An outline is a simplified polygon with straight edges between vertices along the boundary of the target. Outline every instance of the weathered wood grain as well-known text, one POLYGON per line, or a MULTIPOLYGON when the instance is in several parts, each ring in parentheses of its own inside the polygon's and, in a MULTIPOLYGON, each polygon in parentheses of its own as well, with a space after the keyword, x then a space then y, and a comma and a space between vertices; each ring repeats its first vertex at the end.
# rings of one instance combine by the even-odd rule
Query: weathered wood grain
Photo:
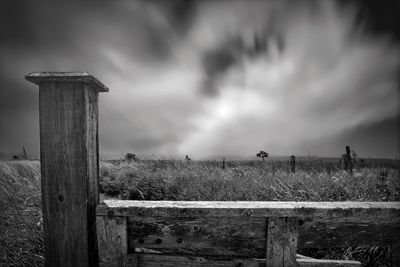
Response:
MULTIPOLYGON (((298 248, 315 247, 377 246, 386 246, 400 243, 400 218, 398 202, 324 202, 320 203, 306 202, 182 202, 150 201, 146 202, 136 201, 122 201, 106 200, 104 204, 98 206, 97 214, 106 214, 110 212, 117 216, 130 216, 129 221, 146 221, 150 222, 156 218, 164 218, 159 220, 164 223, 173 220, 173 225, 180 224, 176 221, 182 218, 180 223, 186 224, 185 220, 190 217, 192 221, 201 220, 207 220, 211 217, 215 221, 224 217, 232 219, 239 218, 239 225, 261 225, 261 221, 256 218, 295 216, 300 218, 298 248)), ((162 228, 160 224, 152 225, 153 229, 151 236, 156 238, 156 233, 168 228, 165 224, 162 228)), ((251 238, 254 244, 261 244, 265 239, 265 235, 258 235, 251 238)), ((179 238, 176 232, 162 232, 169 235, 168 239, 179 238)), ((220 228, 220 236, 226 235, 220 228)), ((190 239, 186 242, 195 241, 190 239)))
POLYGON ((92 86, 96 91, 101 92, 107 92, 110 90, 106 86, 93 76, 89 73, 85 71, 77 71, 75 72, 33 72, 26 75, 25 79, 35 84, 40 86, 41 84, 46 83, 53 82, 51 83, 60 82, 71 82, 75 83, 77 82, 82 83, 86 83, 92 86))
POLYGON ((132 252, 144 249, 160 252, 167 254, 183 255, 212 256, 218 255, 244 257, 256 257, 265 258, 266 234, 266 218, 253 218, 249 220, 243 220, 237 217, 233 218, 185 218, 163 217, 152 217, 140 218, 128 217, 129 250, 132 252))
POLYGON ((127 240, 127 223, 125 217, 114 217, 98 216, 97 219, 97 234, 99 250, 99 265, 104 267, 111 266, 126 266, 127 264, 128 243, 127 240))
POLYGON ((330 260, 310 259, 297 259, 297 262, 298 266, 303 267, 353 267, 362 267, 362 266, 361 262, 357 261, 345 260, 330 260))
POLYGON ((357 246, 361 247, 380 246, 385 247, 394 244, 400 244, 400 217, 377 215, 372 214, 368 216, 345 216, 329 217, 315 216, 311 218, 304 218, 303 223, 299 228, 299 236, 298 247, 304 248, 321 247, 346 247, 357 246))
MULTIPOLYGON (((263 257, 265 249, 266 235, 265 229, 266 225, 265 218, 253 217, 246 218, 238 217, 211 217, 207 218, 201 217, 140 217, 128 216, 128 225, 129 245, 131 252, 137 248, 145 248, 168 254, 180 253, 190 255, 229 255, 259 257, 263 257), (161 239, 161 243, 156 243, 157 239, 161 239)), ((299 248, 328 247, 369 246, 387 246, 391 244, 398 244, 399 238, 399 221, 387 222, 381 222, 378 218, 374 227, 372 223, 349 222, 345 223, 341 220, 333 220, 325 219, 317 221, 309 220, 298 226, 299 237, 298 244, 299 248)))
POLYGON ((297 244, 297 228, 298 222, 297 218, 277 217, 268 218, 267 231, 266 258, 266 266, 279 266, 283 267, 288 266, 288 267, 297 266, 296 258, 297 244))
MULTIPOLYGON (((87 218, 89 247, 89 259, 98 258, 98 250, 96 232, 96 211, 95 207, 99 204, 99 199, 98 180, 99 174, 99 159, 98 124, 98 91, 91 84, 85 83, 84 86, 85 121, 86 129, 86 136, 85 140, 87 149, 86 154, 88 184, 87 191, 88 201, 87 199, 88 208, 87 210, 88 214, 87 218)), ((91 265, 96 265, 98 261, 91 261, 91 265)))
POLYGON ((90 75, 74 77, 75 73, 60 74, 46 73, 36 73, 25 76, 28 80, 40 85, 39 96, 41 163, 41 181, 44 229, 45 252, 46 266, 96 266, 98 262, 97 244, 95 218, 98 201, 97 188, 98 169, 97 108, 97 97, 99 90, 104 92, 105 88, 99 89, 99 85, 90 75))
POLYGON ((97 214, 105 216, 111 207, 116 216, 126 216, 130 215, 137 216, 151 216, 158 217, 167 216, 188 217, 188 215, 199 216, 224 217, 312 217, 316 216, 325 217, 364 217, 373 216, 394 217, 400 215, 400 202, 285 202, 229 201, 142 201, 120 200, 105 200, 103 204, 98 206, 97 210, 97 214))
POLYGON ((392 256, 392 262, 393 266, 400 266, 400 242, 397 243, 392 245, 391 247, 392 253, 391 258, 392 256))
MULTIPOLYGON (((158 266, 167 267, 183 267, 187 266, 189 267, 210 266, 233 267, 266 267, 266 259, 244 258, 211 257, 185 256, 172 256, 156 254, 128 254, 127 259, 125 264, 128 266, 143 267, 154 267, 158 266)), ((357 261, 341 260, 322 260, 310 258, 297 258, 297 266, 302 267, 362 267, 361 263, 357 261)))
POLYGON ((316 259, 306 256, 298 254, 296 256, 298 266, 308 267, 309 266, 331 267, 335 267, 339 266, 346 267, 360 267, 362 266, 361 262, 357 261, 349 260, 337 260, 323 259, 325 260, 320 259, 316 259))
POLYGON ((88 208, 86 204, 89 199, 87 192, 88 186, 86 141, 87 131, 85 115, 84 88, 83 83, 42 83, 40 89, 40 135, 41 157, 41 181, 46 262, 46 266, 54 266, 75 265, 88 266, 90 261, 89 257, 88 216, 88 208))
POLYGON ((233 258, 209 257, 187 256, 170 256, 154 254, 129 254, 127 262, 128 262, 127 266, 144 267, 154 267, 158 266, 167 267, 196 267, 200 266, 233 267, 265 267, 265 260, 256 259, 248 258, 233 258))

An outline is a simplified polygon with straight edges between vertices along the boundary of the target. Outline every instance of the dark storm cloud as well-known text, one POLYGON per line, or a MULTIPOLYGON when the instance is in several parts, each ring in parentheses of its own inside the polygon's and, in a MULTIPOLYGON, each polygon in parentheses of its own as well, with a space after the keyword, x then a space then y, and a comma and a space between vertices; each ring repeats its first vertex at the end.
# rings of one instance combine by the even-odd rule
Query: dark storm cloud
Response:
POLYGON ((352 150, 363 157, 382 158, 395 158, 399 159, 400 140, 398 135, 400 131, 400 115, 370 124, 363 124, 351 129, 345 131, 339 135, 332 137, 323 137, 320 139, 300 144, 292 148, 296 151, 305 151, 305 154, 318 156, 322 156, 322 155, 335 157, 344 153, 345 146, 350 145, 352 150))
POLYGON ((247 46, 240 35, 228 40, 215 48, 204 52, 202 59, 205 76, 204 84, 201 92, 208 96, 214 96, 218 95, 218 83, 220 78, 223 78, 226 73, 232 68, 241 67, 241 63, 245 60, 255 60, 262 55, 268 56, 268 43, 275 43, 279 52, 283 52, 284 48, 284 40, 279 34, 275 35, 264 33, 262 35, 254 34, 253 39, 247 46))
MULTIPOLYGON (((266 18, 271 17, 262 22, 264 27, 261 32, 254 32, 250 34, 250 43, 244 44, 243 40, 242 31, 238 30, 238 34, 228 39, 221 43, 216 47, 204 52, 202 58, 205 75, 202 93, 212 96, 218 95, 218 83, 220 79, 223 79, 224 75, 231 68, 237 67, 244 58, 253 58, 259 56, 259 54, 268 52, 268 42, 276 42, 280 52, 284 49, 284 33, 279 25, 282 14, 276 15, 273 11, 272 14, 266 14, 266 18)), ((364 1, 360 0, 349 4, 358 4, 357 24, 354 25, 356 31, 358 25, 367 23, 370 31, 376 34, 388 34, 394 38, 400 39, 400 31, 398 15, 400 8, 399 2, 395 0, 391 0, 384 4, 374 1, 364 1)), ((315 1, 308 2, 314 12, 318 12, 318 3, 315 1)), ((241 7, 241 12, 246 12, 246 8, 241 7)), ((344 6, 349 5, 346 1, 342 1, 344 6)), ((275 6, 274 10, 279 11, 275 6)), ((266 4, 262 8, 270 5, 266 4)))
POLYGON ((351 129, 361 129, 358 125, 372 125, 395 115, 397 81, 395 77, 399 67, 398 29, 393 26, 392 18, 394 1, 388 2, 388 18, 384 18, 377 4, 358 2, 359 6, 347 2, 331 1, 216 1, 165 1, 50 2, 39 4, 34 2, 3 1, 0 10, 0 28, 2 41, 0 47, 0 150, 16 151, 24 144, 29 151, 38 150, 38 88, 23 80, 24 75, 33 71, 47 70, 58 71, 87 70, 107 85, 111 92, 100 95, 100 144, 102 153, 186 154, 208 155, 226 153, 235 154, 240 153, 253 154, 262 147, 274 153, 290 153, 297 147, 300 154, 307 149, 297 145, 323 138, 334 138, 351 129))
POLYGON ((195 15, 196 9, 196 5, 194 0, 181 0, 161 1, 157 0, 153 2, 157 6, 158 4, 161 8, 165 10, 167 16, 173 28, 181 35, 185 35, 192 25, 193 19, 195 15))
POLYGON ((195 11, 192 2, 173 1, 168 5, 164 4, 158 5, 151 2, 131 1, 123 1, 116 3, 105 1, 100 3, 90 2, 74 2, 70 3, 62 2, 54 3, 50 1, 40 5, 29 1, 23 2, 18 1, 14 2, 6 1, 1 12, 1 20, 2 46, 22 46, 33 50, 32 53, 40 52, 82 54, 95 50, 95 42, 110 44, 120 48, 131 47, 132 53, 146 57, 146 59, 163 60, 169 55, 171 45, 175 38, 182 37, 190 26, 191 14, 195 11))
POLYGON ((400 2, 396 0, 388 0, 383 2, 376 0, 359 0, 355 1, 358 5, 359 11, 357 19, 361 22, 367 22, 369 31, 379 35, 388 35, 395 39, 400 40, 400 19, 398 15, 400 10, 400 2))
POLYGON ((228 42, 227 42, 216 48, 205 52, 203 58, 203 63, 205 75, 205 81, 203 85, 203 92, 207 95, 213 96, 217 95, 217 87, 218 77, 224 75, 227 70, 238 63, 241 55, 239 54, 243 48, 243 44, 240 39, 237 38, 228 42))
POLYGON ((261 56, 268 56, 271 44, 277 45, 277 49, 281 52, 284 48, 284 41, 279 23, 281 19, 280 15, 282 6, 285 5, 284 0, 280 3, 256 2, 256 5, 246 5, 246 3, 238 1, 233 1, 230 15, 239 17, 235 23, 232 23, 233 28, 224 39, 217 41, 216 45, 203 52, 202 57, 202 62, 204 73, 204 83, 202 87, 202 93, 208 96, 217 96, 219 91, 219 82, 229 70, 236 67, 241 67, 243 60, 255 60, 261 56), (256 11, 256 17, 260 17, 253 22, 247 17, 256 11))
MULTIPOLYGON (((121 64, 120 53, 127 59, 133 60, 139 66, 154 68, 168 61, 171 53, 177 43, 181 42, 190 27, 196 8, 192 1, 147 2, 143 1, 99 2, 43 2, 39 4, 29 1, 3 1, 0 10, 0 30, 2 40, 0 44, 0 116, 1 120, 0 143, 1 150, 12 151, 24 144, 30 150, 37 150, 38 146, 37 129, 37 107, 38 91, 35 85, 29 84, 23 80, 24 75, 32 71, 49 70, 60 71, 79 70, 86 69, 98 76, 106 83, 110 81, 102 78, 118 72, 120 77, 112 76, 111 87, 115 80, 125 79, 121 76, 141 77, 142 73, 135 72, 127 65, 121 64), (27 138, 21 138, 28 132, 36 133, 27 138)), ((150 149, 164 142, 168 142, 170 132, 163 137, 157 136, 151 137, 151 129, 141 137, 137 134, 139 144, 153 144, 150 149)), ((120 114, 116 107, 110 107, 108 112, 101 120, 106 122, 113 113, 120 114)), ((129 121, 130 128, 141 127, 129 121)), ((109 143, 113 143, 112 138, 105 138, 109 143)), ((124 126, 122 130, 130 130, 124 126)), ((121 90, 131 90, 129 87, 121 90)))

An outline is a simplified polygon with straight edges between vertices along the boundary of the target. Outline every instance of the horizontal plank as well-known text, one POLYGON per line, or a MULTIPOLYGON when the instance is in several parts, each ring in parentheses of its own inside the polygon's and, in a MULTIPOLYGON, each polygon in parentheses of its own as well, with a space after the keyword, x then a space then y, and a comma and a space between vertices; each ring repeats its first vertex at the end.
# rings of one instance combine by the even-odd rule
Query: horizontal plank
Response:
POLYGON ((302 224, 299 228, 298 248, 308 248, 323 247, 327 248, 342 247, 353 247, 351 246, 367 247, 378 246, 385 247, 400 243, 400 217, 393 217, 375 216, 374 215, 361 217, 327 217, 316 216, 312 218, 306 218, 302 220, 302 224))
MULTIPOLYGON (((153 267, 155 266, 172 267, 188 266, 189 267, 208 266, 235 267, 239 266, 254 267, 266 267, 265 259, 247 258, 226 258, 204 257, 180 256, 170 256, 154 254, 128 254, 128 266, 153 267)), ((298 258, 297 261, 299 267, 340 267, 338 266, 347 267, 358 267, 362 266, 360 262, 356 261, 342 260, 323 260, 308 258, 298 258)))
MULTIPOLYGON (((215 218, 193 217, 186 218, 178 217, 137 217, 129 216, 128 221, 128 237, 129 249, 132 253, 137 249, 149 249, 161 253, 170 254, 199 255, 224 255, 250 257, 261 257, 265 256, 266 240, 266 218, 252 218, 245 219, 238 217, 215 218)), ((384 247, 400 243, 400 226, 399 219, 383 222, 376 218, 370 218, 369 222, 359 222, 345 221, 338 219, 317 219, 309 220, 298 226, 298 248, 332 247, 371 246, 380 246, 384 247)))
POLYGON ((330 260, 310 259, 297 259, 298 266, 305 267, 362 267, 362 266, 361 262, 357 261, 345 260, 330 260))
POLYGON ((254 259, 250 258, 232 258, 221 258, 186 256, 170 256, 154 254, 128 254, 128 262, 127 266, 150 267, 156 267, 154 266, 162 267, 192 267, 205 266, 226 267, 230 266, 231 267, 241 266, 252 267, 265 267, 265 260, 254 259))
POLYGON ((227 202, 182 202, 160 201, 123 201, 107 200, 97 208, 97 216, 128 216, 128 240, 130 252, 136 249, 154 249, 165 254, 204 255, 228 255, 252 257, 261 257, 265 254, 266 232, 266 217, 294 217, 299 216, 299 225, 298 248, 367 246, 388 246, 400 243, 400 211, 398 202, 227 202))
POLYGON ((346 217, 365 217, 375 216, 384 219, 390 217, 396 217, 400 215, 400 202, 267 202, 245 201, 145 201, 113 200, 104 200, 104 202, 97 207, 97 215, 128 216, 148 216, 161 217, 165 216, 186 217, 194 216, 217 217, 312 217, 316 216, 321 217, 335 217, 339 216, 346 217))
POLYGON ((149 250, 172 255, 177 255, 181 254, 186 255, 211 256, 218 255, 242 257, 256 257, 265 258, 266 248, 266 218, 252 218, 249 220, 243 220, 237 217, 233 218, 203 218, 147 217, 139 220, 133 217, 128 217, 128 240, 129 252, 148 251, 149 250))

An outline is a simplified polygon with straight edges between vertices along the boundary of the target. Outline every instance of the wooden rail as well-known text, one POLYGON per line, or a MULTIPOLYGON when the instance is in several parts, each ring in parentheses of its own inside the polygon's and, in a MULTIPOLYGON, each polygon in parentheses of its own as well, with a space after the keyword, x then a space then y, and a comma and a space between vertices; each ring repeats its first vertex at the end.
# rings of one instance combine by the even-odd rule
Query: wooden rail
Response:
POLYGON ((105 266, 124 264, 128 262, 138 266, 157 266, 156 262, 163 262, 164 266, 261 266, 265 265, 270 266, 312 266, 316 264, 320 266, 357 266, 357 262, 319 261, 312 259, 296 259, 296 248, 319 247, 380 246, 395 246, 400 243, 400 203, 396 202, 214 202, 200 201, 192 202, 178 201, 137 201, 107 200, 97 207, 98 238, 100 251, 100 264, 105 266), (121 238, 111 240, 117 236, 121 238))
POLYGON ((331 203, 293 202, 203 202, 137 201, 107 201, 97 206, 99 200, 98 191, 99 160, 98 155, 98 93, 109 91, 102 83, 86 72, 36 72, 26 75, 27 80, 39 85, 41 168, 42 196, 46 266, 174 266, 360 266, 360 262, 348 261, 322 261, 296 255, 297 248, 316 247, 367 246, 392 246, 394 266, 400 266, 399 246, 400 242, 399 203, 380 203, 340 202, 331 203))

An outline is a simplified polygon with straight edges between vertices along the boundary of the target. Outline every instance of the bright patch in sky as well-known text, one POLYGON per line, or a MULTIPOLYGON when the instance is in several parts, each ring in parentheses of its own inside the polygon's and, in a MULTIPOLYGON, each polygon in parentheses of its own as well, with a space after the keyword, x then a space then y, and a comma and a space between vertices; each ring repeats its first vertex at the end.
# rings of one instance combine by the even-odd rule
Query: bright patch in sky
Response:
MULTIPOLYGON (((170 156, 187 154, 196 159, 213 155, 253 155, 261 149, 273 154, 319 154, 318 148, 310 152, 305 144, 312 144, 340 136, 347 131, 393 118, 399 114, 398 72, 400 65, 400 52, 398 44, 386 35, 373 35, 366 29, 364 21, 356 21, 357 7, 336 1, 194 1, 185 12, 177 13, 172 4, 162 1, 127 1, 99 5, 51 4, 41 7, 33 4, 26 7, 25 14, 22 7, 16 7, 19 26, 10 33, 0 52, 0 80, 13 100, 3 100, 0 127, 6 125, 6 131, 0 134, 0 150, 15 150, 25 144, 29 150, 38 149, 37 87, 22 80, 28 72, 45 70, 56 71, 87 70, 110 88, 110 92, 100 95, 100 147, 103 154, 111 153, 124 154, 129 152, 141 155, 170 156), (28 108, 22 99, 31 99, 28 108), (15 134, 29 132, 25 137, 15 134)), ((327 156, 338 155, 336 151, 323 154, 327 156)))

